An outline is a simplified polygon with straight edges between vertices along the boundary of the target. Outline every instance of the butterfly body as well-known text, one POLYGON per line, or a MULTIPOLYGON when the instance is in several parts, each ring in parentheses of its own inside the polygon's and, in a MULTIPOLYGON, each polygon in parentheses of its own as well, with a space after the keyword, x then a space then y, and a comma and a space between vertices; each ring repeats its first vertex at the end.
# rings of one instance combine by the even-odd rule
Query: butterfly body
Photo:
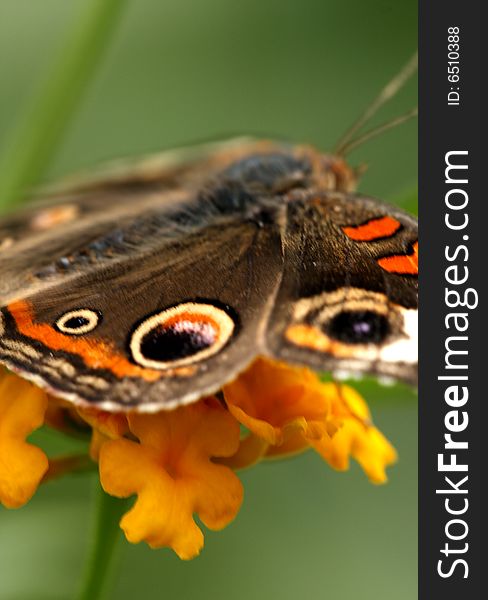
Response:
POLYGON ((417 221, 400 210, 353 192, 356 175, 339 157, 323 155, 310 148, 270 142, 240 140, 191 154, 148 161, 130 169, 123 167, 91 180, 83 180, 53 191, 38 204, 0 221, 0 362, 69 401, 115 410, 153 411, 178 406, 219 390, 261 355, 322 370, 370 373, 414 382, 416 377, 417 221))

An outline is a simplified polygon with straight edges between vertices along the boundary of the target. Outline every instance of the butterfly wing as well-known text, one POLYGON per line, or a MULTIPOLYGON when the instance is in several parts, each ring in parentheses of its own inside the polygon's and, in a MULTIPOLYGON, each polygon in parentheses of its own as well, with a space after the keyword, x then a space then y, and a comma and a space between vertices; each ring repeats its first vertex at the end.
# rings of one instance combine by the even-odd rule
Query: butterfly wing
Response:
POLYGON ((360 195, 345 194, 338 192, 296 193, 289 198, 285 238, 285 261, 284 274, 269 326, 268 345, 274 357, 288 362, 305 364, 322 371, 345 372, 355 375, 366 373, 383 376, 415 383, 417 378, 418 236, 416 220, 399 209, 360 195))
POLYGON ((257 354, 264 352, 264 328, 282 273, 282 231, 284 224, 284 205, 248 194, 238 186, 221 184, 202 188, 199 192, 126 189, 121 200, 119 191, 111 193, 107 190, 71 198, 24 214, 0 225, 0 230, 19 239, 2 252, 0 261, 2 321, 0 333, 0 361, 63 397, 113 409, 139 407, 148 411, 188 402, 215 391, 245 368, 257 354), (74 206, 75 217, 66 219, 66 206, 74 206))
POLYGON ((261 142, 216 152, 205 158, 168 167, 146 166, 65 188, 39 206, 0 222, 0 361, 65 398, 107 408, 153 410, 175 407, 216 391, 242 371, 260 354, 323 370, 347 369, 414 381, 416 371, 415 345, 417 296, 416 277, 417 230, 415 221, 402 212, 372 200, 333 190, 350 188, 354 175, 341 160, 306 149, 261 142))

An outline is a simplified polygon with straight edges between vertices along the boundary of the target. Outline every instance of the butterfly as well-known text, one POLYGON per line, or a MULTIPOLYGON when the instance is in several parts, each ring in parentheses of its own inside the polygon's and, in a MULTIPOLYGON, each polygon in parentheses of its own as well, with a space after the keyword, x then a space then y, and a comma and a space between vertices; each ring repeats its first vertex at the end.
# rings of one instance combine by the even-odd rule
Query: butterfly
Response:
POLYGON ((0 363, 66 400, 107 410, 158 411, 190 403, 219 390, 260 357, 337 373, 371 374, 415 383, 417 375, 418 232, 416 219, 399 209, 355 192, 358 174, 343 160, 343 153, 325 154, 308 146, 243 138, 182 152, 174 151, 135 165, 120 164, 118 168, 53 189, 32 205, 0 220, 0 363))

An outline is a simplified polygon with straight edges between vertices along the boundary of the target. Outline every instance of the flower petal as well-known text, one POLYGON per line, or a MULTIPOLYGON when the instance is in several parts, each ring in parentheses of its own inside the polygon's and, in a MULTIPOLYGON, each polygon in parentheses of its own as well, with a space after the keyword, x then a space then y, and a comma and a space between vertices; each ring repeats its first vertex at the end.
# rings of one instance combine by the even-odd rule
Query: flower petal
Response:
POLYGON ((370 480, 374 483, 383 483, 387 480, 385 468, 395 462, 397 457, 396 451, 382 433, 371 424, 369 410, 365 401, 353 388, 345 385, 339 386, 342 407, 338 404, 336 410, 337 414, 342 414, 342 426, 332 438, 323 438, 318 441, 311 441, 312 445, 331 466, 338 470, 346 470, 349 466, 349 456, 354 457, 361 466, 370 480))
POLYGON ((259 437, 252 433, 250 433, 243 438, 241 438, 239 448, 235 454, 227 458, 215 459, 215 462, 225 465, 233 469, 241 469, 249 467, 260 461, 267 453, 270 446, 263 438, 259 437))
POLYGON ((172 411, 153 414, 131 414, 128 418, 130 430, 141 442, 122 439, 109 441, 103 444, 100 453, 100 474, 102 485, 108 493, 123 498, 137 493, 138 498, 132 509, 122 518, 121 526, 130 542, 146 541, 151 547, 171 546, 182 559, 189 559, 197 555, 203 546, 203 535, 193 519, 193 513, 197 514, 205 525, 212 529, 222 529, 235 517, 242 501, 242 487, 240 481, 228 467, 214 463, 211 459, 215 457, 229 457, 237 451, 239 444, 239 424, 215 399, 209 399, 172 411))
POLYGON ((265 458, 267 459, 282 458, 289 457, 305 451, 310 448, 310 441, 304 437, 303 432, 297 431, 290 435, 282 445, 278 446, 269 446, 267 450, 265 458))
POLYGON ((122 413, 112 413, 92 407, 81 407, 77 409, 78 415, 87 423, 92 427, 92 433, 89 451, 90 456, 94 461, 98 461, 101 447, 106 441, 123 437, 129 431, 127 419, 126 415, 122 413))
POLYGON ((255 361, 248 370, 235 381, 224 387, 224 396, 230 411, 238 421, 269 445, 265 456, 270 458, 300 452, 312 445, 334 469, 343 470, 348 468, 350 455, 356 459, 372 482, 380 483, 386 481, 385 468, 396 460, 396 452, 388 441, 372 424, 367 404, 357 392, 348 386, 335 383, 323 383, 316 374, 308 369, 296 367, 262 358, 255 361))
POLYGON ((34 493, 48 468, 48 459, 42 450, 26 442, 26 438, 36 429, 42 425, 47 407, 47 397, 45 392, 14 374, 0 373, 0 500, 7 508, 17 508, 26 503, 34 493))
POLYGON ((126 414, 121 413, 115 413, 102 410, 92 407, 81 407, 76 410, 81 417, 81 418, 93 428, 97 430, 104 435, 111 439, 115 439, 121 437, 128 432, 128 426, 126 414))
POLYGON ((299 430, 306 438, 319 439, 330 432, 331 427, 335 430, 329 420, 331 409, 330 397, 327 391, 327 384, 323 384, 313 372, 306 368, 292 367, 276 361, 262 358, 256 360, 246 372, 242 374, 233 382, 223 388, 224 396, 229 410, 241 424, 271 445, 281 445, 299 430))

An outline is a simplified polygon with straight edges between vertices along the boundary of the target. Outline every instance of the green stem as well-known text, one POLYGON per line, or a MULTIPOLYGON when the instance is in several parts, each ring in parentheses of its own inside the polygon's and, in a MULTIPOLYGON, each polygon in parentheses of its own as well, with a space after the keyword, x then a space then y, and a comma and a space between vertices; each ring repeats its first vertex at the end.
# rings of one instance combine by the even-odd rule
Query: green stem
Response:
POLYGON ((9 140, 5 143, 3 155, 0 160, 0 212, 18 202, 25 190, 38 182, 47 168, 61 141, 63 133, 92 77, 111 36, 126 0, 90 0, 88 4, 68 35, 67 40, 53 69, 34 99, 19 125, 14 130, 9 140))
POLYGON ((122 534, 119 528, 119 522, 122 515, 127 509, 127 501, 114 498, 105 493, 97 481, 97 501, 94 532, 92 538, 92 546, 85 577, 77 600, 100 600, 104 595, 112 570, 115 547, 122 534))

